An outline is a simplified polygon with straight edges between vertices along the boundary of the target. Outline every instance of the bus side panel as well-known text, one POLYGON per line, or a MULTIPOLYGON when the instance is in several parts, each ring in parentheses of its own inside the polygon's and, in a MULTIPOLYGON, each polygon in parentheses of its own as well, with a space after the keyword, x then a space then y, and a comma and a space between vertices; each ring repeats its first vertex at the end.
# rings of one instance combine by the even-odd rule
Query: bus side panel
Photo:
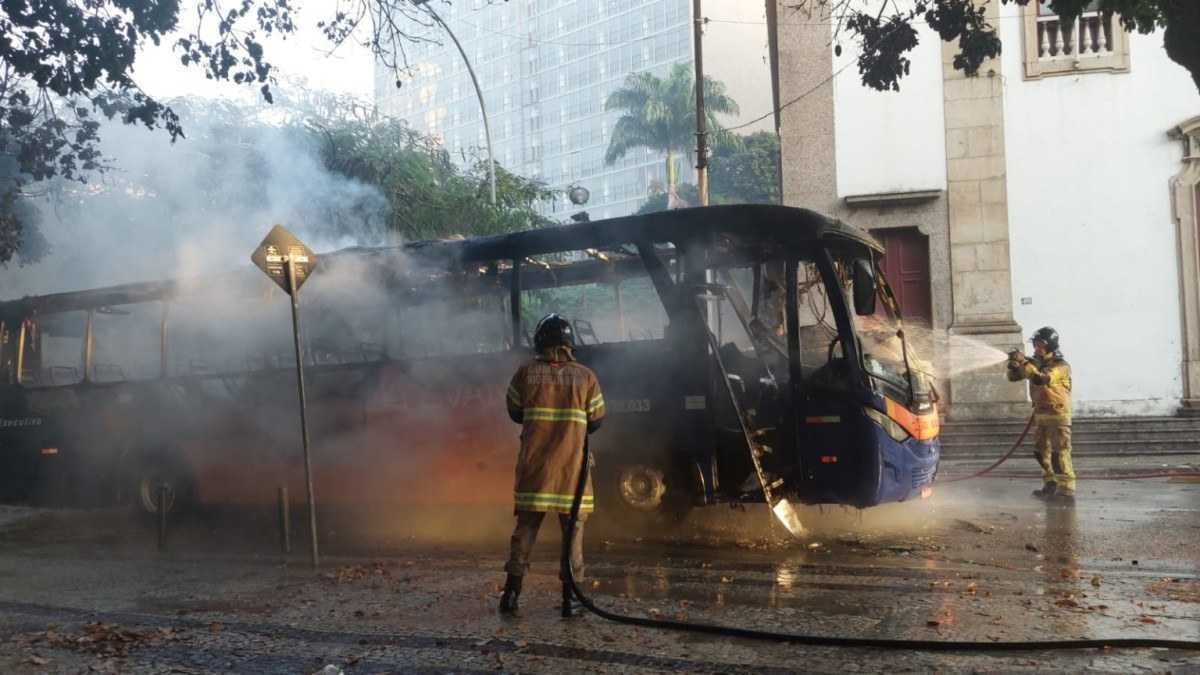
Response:
POLYGON ((862 412, 861 404, 847 400, 843 395, 830 395, 807 400, 800 421, 800 460, 804 469, 801 497, 807 503, 838 503, 860 505, 876 491, 878 468, 877 441, 867 426, 874 427, 862 412))
POLYGON ((44 441, 49 426, 45 417, 32 411, 27 397, 22 388, 16 385, 2 385, 0 389, 0 502, 28 502, 33 496, 32 488, 36 477, 41 449, 51 447, 44 441))
MULTIPOLYGON (((314 492, 321 507, 350 508, 372 505, 511 504, 512 472, 519 443, 519 427, 510 421, 504 409, 504 391, 520 359, 509 353, 374 364, 353 370, 306 370, 314 492)), ((259 429, 246 438, 211 438, 193 445, 189 453, 196 468, 199 498, 207 504, 271 504, 279 485, 287 484, 294 504, 302 501, 306 492, 294 377, 275 379, 277 403, 259 401, 254 413, 271 420, 273 428, 259 429)))
MULTIPOLYGON (((596 463, 596 477, 599 482, 615 480, 615 474, 624 466, 643 465, 666 471, 668 482, 673 480, 685 486, 690 498, 695 496, 697 463, 711 462, 715 444, 711 435, 698 434, 708 427, 709 403, 704 397, 688 399, 680 373, 680 359, 665 340, 647 340, 579 347, 579 360, 596 372, 605 398, 607 415, 603 428, 589 439, 596 463)), ((597 485, 599 509, 604 507, 605 486, 597 485)))
MULTIPOLYGON (((520 430, 507 416, 504 397, 511 376, 528 355, 521 352, 503 352, 387 365, 380 373, 378 385, 367 400, 365 444, 347 451, 348 457, 361 457, 374 473, 363 481, 373 496, 387 502, 421 505, 510 505, 520 430)), ((326 451, 338 452, 334 443, 326 451)))

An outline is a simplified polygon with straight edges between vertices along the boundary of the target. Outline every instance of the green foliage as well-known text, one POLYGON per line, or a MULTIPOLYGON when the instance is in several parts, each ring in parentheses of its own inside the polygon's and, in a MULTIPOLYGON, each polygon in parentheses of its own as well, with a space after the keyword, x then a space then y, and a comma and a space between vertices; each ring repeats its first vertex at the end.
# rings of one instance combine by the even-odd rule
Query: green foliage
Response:
MULTIPOLYGON (((919 43, 914 23, 927 23, 943 41, 958 43, 952 65, 970 75, 976 75, 983 62, 1000 54, 1002 45, 996 30, 986 19, 986 3, 975 0, 918 0, 905 10, 902 5, 887 3, 878 11, 863 11, 855 0, 800 0, 794 8, 838 18, 838 37, 845 32, 859 42, 861 49, 857 64, 863 84, 876 90, 898 90, 900 80, 909 73, 910 61, 906 55, 919 43)), ((1050 0, 1049 9, 1071 23, 1094 5, 1102 12, 1116 15, 1127 30, 1148 34, 1159 28, 1163 29, 1164 46, 1169 58, 1187 69, 1200 90, 1200 3, 1193 0, 1050 0)), ((1000 0, 1005 4, 1027 5, 1038 0, 1000 0)))
POLYGON ((490 204, 486 161, 477 161, 469 171, 458 170, 442 147, 397 119, 374 116, 364 120, 328 119, 308 119, 304 126, 318 139, 320 156, 327 169, 376 187, 382 192, 390 207, 388 230, 408 240, 432 239, 454 235, 474 236, 509 232, 551 224, 535 210, 537 203, 551 199, 557 194, 540 183, 518 176, 496 165, 497 205, 490 204))
MULTIPOLYGON (((736 143, 728 143, 717 148, 710 161, 710 204, 757 203, 780 203, 777 171, 779 156, 779 146, 777 138, 773 132, 757 132, 750 135, 738 138, 736 143)), ((657 187, 637 211, 639 215, 667 209, 668 198, 665 186, 657 187)), ((687 182, 676 185, 676 193, 687 205, 696 206, 699 201, 697 187, 687 182)))
MULTIPOLYGON (((661 79, 650 73, 635 73, 628 76, 623 86, 610 94, 605 103, 605 109, 609 111, 619 110, 624 112, 614 126, 605 157, 606 163, 611 165, 636 148, 647 148, 668 155, 668 185, 675 184, 673 160, 675 156, 692 153, 696 138, 695 75, 690 64, 675 64, 666 79, 661 79)), ((738 104, 727 94, 723 83, 705 77, 705 119, 713 148, 735 141, 732 135, 725 131, 717 116, 739 113, 738 104)))
POLYGON ((709 164, 711 193, 723 196, 730 203, 753 203, 776 204, 780 203, 778 172, 780 153, 778 137, 772 132, 763 131, 741 137, 738 143, 719 146, 714 152, 709 164))

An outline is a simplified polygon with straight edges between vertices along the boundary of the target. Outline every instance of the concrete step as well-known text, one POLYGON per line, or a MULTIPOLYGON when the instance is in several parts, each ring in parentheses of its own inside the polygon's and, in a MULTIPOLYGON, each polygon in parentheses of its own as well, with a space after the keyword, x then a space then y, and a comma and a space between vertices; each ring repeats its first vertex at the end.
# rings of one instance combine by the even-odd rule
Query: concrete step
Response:
MULTIPOLYGON (((1073 421, 1073 427, 1081 429, 1108 430, 1144 430, 1148 429, 1169 430, 1190 430, 1200 434, 1200 417, 1134 417, 1114 418, 1076 417, 1073 421)), ((944 432, 948 431, 969 433, 1014 428, 1018 430, 1023 427, 1028 419, 1011 419, 1009 420, 963 421, 946 421, 942 426, 944 432)))
MULTIPOLYGON (((1123 418, 1076 418, 1072 424, 1074 454, 1086 456, 1167 455, 1200 454, 1200 418, 1186 417, 1127 417, 1123 418)), ((947 458, 998 457, 1008 450, 1024 428, 1027 420, 996 420, 988 421, 947 422, 942 427, 941 436, 943 456, 947 458)), ((1032 429, 1018 453, 1026 453, 1033 450, 1033 434, 1032 429)))
MULTIPOLYGON (((1093 445, 1072 445, 1072 456, 1082 456, 1115 457, 1144 455, 1149 456, 1192 456, 1200 454, 1200 446, 1185 447, 1112 445, 1105 446, 1093 445)), ((945 459, 986 458, 997 459, 1007 453, 1011 446, 965 448, 954 446, 943 446, 941 456, 945 459)), ((1033 445, 1026 445, 1017 451, 1016 456, 1028 457, 1034 450, 1033 445)))
MULTIPOLYGON (((1072 435, 1074 442, 1102 441, 1145 442, 1180 443, 1200 443, 1200 434, 1189 432, 1170 432, 1158 431, 1134 432, 1104 432, 1081 430, 1073 427, 1072 435)), ((1013 442, 1020 433, 1019 428, 1000 432, 971 434, 942 433, 941 438, 944 443, 965 444, 993 444, 1006 441, 1013 442)), ((1035 432, 1032 428, 1028 435, 1031 439, 1035 432)))

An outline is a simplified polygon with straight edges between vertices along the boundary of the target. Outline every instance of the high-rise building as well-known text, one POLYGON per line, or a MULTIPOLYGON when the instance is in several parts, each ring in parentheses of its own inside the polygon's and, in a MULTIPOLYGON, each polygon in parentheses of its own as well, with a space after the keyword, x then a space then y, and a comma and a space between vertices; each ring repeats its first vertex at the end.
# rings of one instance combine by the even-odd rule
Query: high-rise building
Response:
MULTIPOLYGON (((582 184, 592 195, 586 207, 593 219, 628 214, 645 201, 652 186, 666 180, 663 155, 639 148, 609 167, 603 159, 618 112, 604 112, 605 99, 632 73, 649 72, 664 78, 675 63, 693 63, 691 0, 511 0, 507 2, 460 0, 436 8, 460 42, 483 90, 496 162, 512 172, 540 180, 557 189, 582 184)), ((376 98, 381 111, 408 120, 412 127, 439 137, 457 161, 466 165, 487 157, 484 129, 478 101, 463 59, 445 32, 435 26, 422 34, 435 41, 406 45, 410 73, 399 88, 390 68, 377 65, 376 98)), ((769 110, 770 93, 765 78, 766 67, 754 49, 742 44, 740 51, 748 65, 762 71, 761 101, 748 110, 749 102, 738 100, 749 114, 769 110)), ((561 219, 573 210, 564 197, 547 215, 561 219)), ((738 0, 719 0, 712 4, 730 7, 738 0)), ((680 166, 682 180, 689 182, 686 166, 680 166)))

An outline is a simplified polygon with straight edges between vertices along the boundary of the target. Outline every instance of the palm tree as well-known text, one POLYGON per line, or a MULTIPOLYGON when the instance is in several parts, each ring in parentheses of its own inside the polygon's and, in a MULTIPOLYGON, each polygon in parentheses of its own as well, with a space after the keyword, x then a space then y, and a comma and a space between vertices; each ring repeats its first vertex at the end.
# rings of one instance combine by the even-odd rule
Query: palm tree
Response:
MULTIPOLYGON (((628 151, 643 147, 666 154, 667 192, 673 192, 677 182, 676 156, 682 153, 691 158, 694 150, 696 129, 695 78, 691 64, 682 63, 674 65, 666 79, 661 79, 650 73, 634 73, 627 76, 624 85, 610 94, 605 103, 605 111, 625 111, 614 126, 605 157, 606 164, 610 165, 621 159, 628 151)), ((715 117, 719 114, 734 115, 740 111, 737 103, 726 93, 725 84, 706 77, 704 81, 705 117, 712 145, 735 142, 734 136, 725 130, 715 117)))

